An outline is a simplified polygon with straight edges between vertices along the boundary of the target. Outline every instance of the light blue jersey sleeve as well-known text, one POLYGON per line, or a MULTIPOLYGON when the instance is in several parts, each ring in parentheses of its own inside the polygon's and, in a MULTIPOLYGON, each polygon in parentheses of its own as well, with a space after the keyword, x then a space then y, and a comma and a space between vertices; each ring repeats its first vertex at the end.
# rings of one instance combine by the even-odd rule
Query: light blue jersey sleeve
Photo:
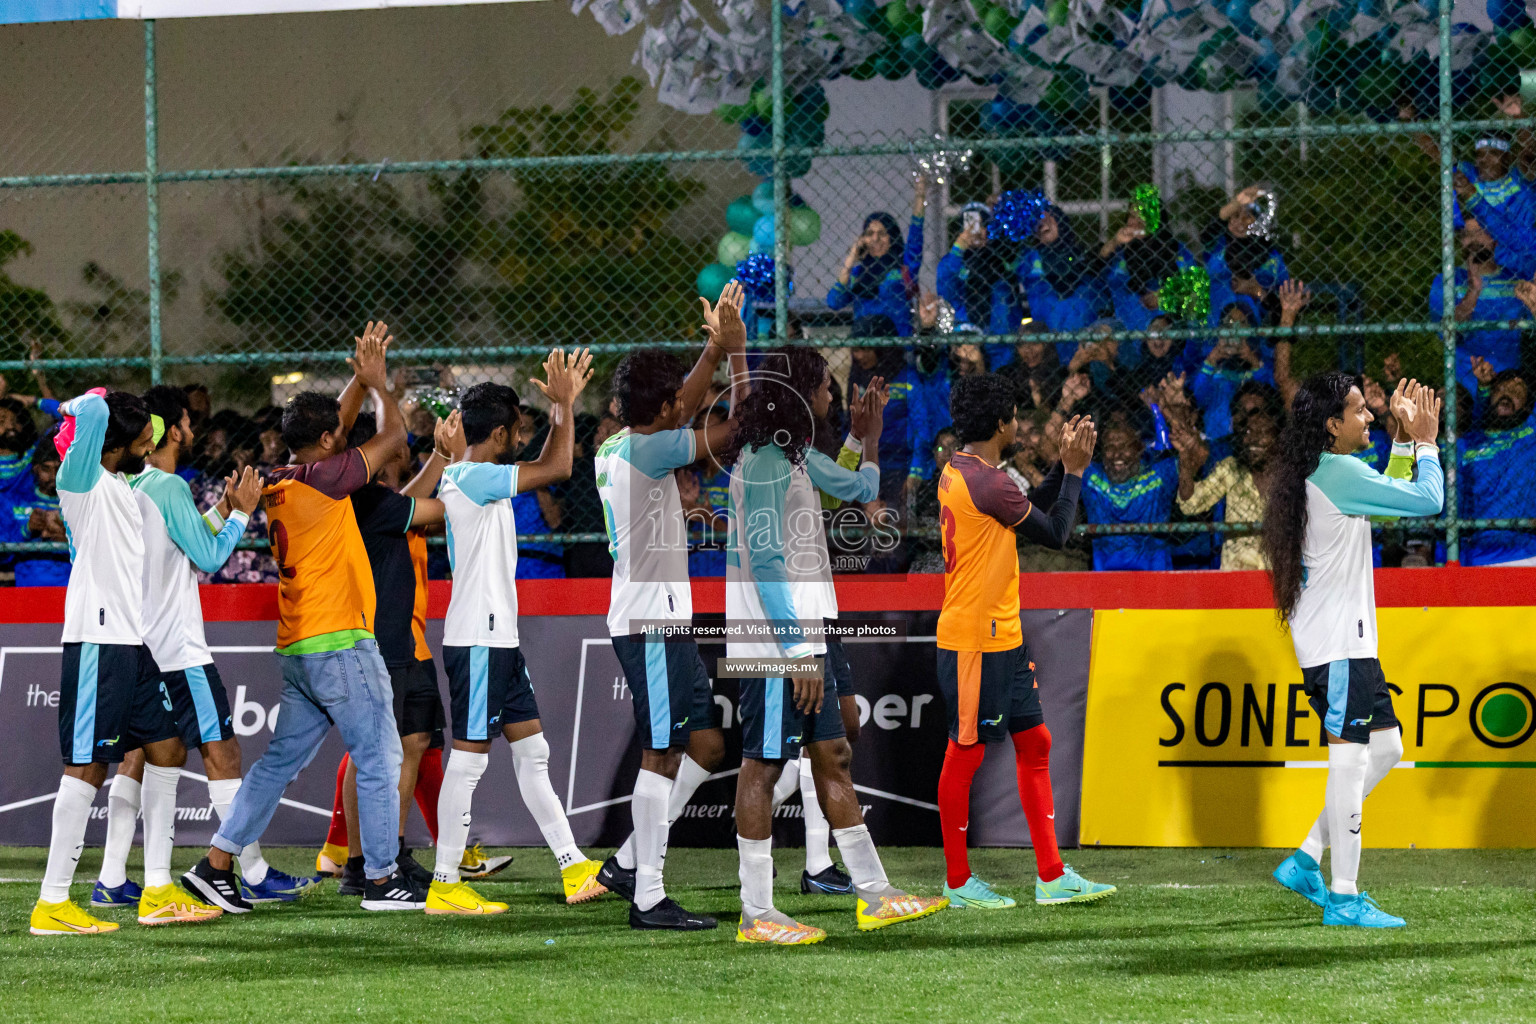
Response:
POLYGON ((659 431, 649 434, 631 434, 628 447, 627 461, 643 474, 652 479, 661 479, 674 470, 691 464, 697 460, 695 433, 691 428, 659 431))
POLYGON ((811 652, 803 633, 785 558, 784 516, 791 473, 790 467, 778 448, 770 447, 743 454, 737 469, 743 480, 743 508, 739 510, 737 529, 741 530, 753 581, 766 616, 777 628, 777 640, 784 648, 787 657, 810 657, 811 652))
POLYGON ((866 502, 874 500, 879 491, 879 469, 873 464, 863 463, 857 471, 847 469, 819 451, 809 448, 806 453, 806 469, 817 489, 833 497, 847 501, 866 502))
POLYGON ((1340 511, 1348 515, 1419 517, 1437 515, 1442 511, 1444 500, 1444 479, 1437 452, 1425 446, 1417 456, 1418 475, 1416 480, 1390 478, 1366 465, 1362 460, 1349 456, 1325 456, 1318 469, 1309 478, 1340 511))
POLYGON ((105 398, 95 394, 85 394, 69 401, 61 409, 66 415, 75 416, 75 436, 60 466, 56 483, 57 488, 75 493, 85 493, 91 490, 104 472, 100 462, 110 414, 105 398))
POLYGON ((464 494, 479 505, 485 505, 498 500, 509 499, 518 493, 517 486, 518 466, 493 463, 476 462, 472 463, 459 463, 447 468, 444 472, 464 494))
POLYGON ((170 539, 203 573, 214 573, 224 566, 245 531, 248 520, 247 514, 234 509, 215 534, 211 531, 209 520, 198 514, 188 483, 174 474, 155 472, 137 478, 133 485, 148 495, 163 516, 170 539))

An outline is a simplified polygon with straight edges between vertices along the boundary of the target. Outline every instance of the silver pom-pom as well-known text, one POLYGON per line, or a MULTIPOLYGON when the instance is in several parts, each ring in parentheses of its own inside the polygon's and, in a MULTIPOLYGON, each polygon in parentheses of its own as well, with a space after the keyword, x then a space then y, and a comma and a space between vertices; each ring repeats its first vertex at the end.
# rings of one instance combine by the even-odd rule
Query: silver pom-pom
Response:
POLYGON ((458 407, 459 395, 457 389, 451 389, 438 386, 410 388, 406 395, 407 400, 430 410, 437 419, 444 419, 458 407))
MULTIPOLYGON (((975 154, 970 149, 958 150, 939 149, 931 152, 913 152, 914 168, 911 173, 914 180, 925 178, 939 185, 948 184, 954 176, 967 170, 975 154)), ((942 134, 935 133, 931 140, 941 145, 948 141, 942 134)))
POLYGON ((955 327, 955 313, 953 308, 946 300, 940 299, 937 302, 935 329, 938 334, 945 335, 954 333, 955 327))
POLYGON ((1254 204, 1249 205, 1255 216, 1253 224, 1248 228, 1248 234, 1269 241, 1273 240, 1277 231, 1276 219, 1277 205, 1277 194, 1271 190, 1261 190, 1257 193, 1254 204))

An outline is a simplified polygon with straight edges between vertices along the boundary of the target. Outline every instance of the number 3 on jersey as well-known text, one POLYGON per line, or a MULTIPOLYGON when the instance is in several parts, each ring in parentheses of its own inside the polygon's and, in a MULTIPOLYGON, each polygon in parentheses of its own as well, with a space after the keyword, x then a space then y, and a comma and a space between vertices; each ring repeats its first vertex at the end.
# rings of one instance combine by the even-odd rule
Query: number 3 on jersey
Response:
POLYGON ((944 563, 946 573, 953 573, 955 569, 957 556, 955 549, 956 521, 952 510, 946 505, 941 507, 940 516, 941 540, 944 563))

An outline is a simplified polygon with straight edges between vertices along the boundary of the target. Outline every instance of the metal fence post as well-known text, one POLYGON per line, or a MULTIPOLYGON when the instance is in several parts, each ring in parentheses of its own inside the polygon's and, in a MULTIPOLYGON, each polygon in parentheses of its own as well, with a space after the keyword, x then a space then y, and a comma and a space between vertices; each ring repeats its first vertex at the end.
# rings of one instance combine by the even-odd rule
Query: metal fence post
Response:
POLYGON ((787 287, 789 184, 785 154, 787 146, 786 119, 786 99, 784 93, 783 41, 783 0, 770 0, 772 35, 772 63, 771 82, 772 98, 773 166, 775 339, 782 344, 787 340, 787 287))
POLYGON ((157 86, 156 73, 155 35, 156 23, 152 18, 144 21, 144 91, 145 176, 147 219, 147 247, 148 303, 150 342, 149 367, 151 384, 160 384, 162 379, 163 347, 161 318, 162 310, 162 286, 159 247, 157 86))
POLYGON ((1454 145, 1451 52, 1453 0, 1439 0, 1439 130, 1442 300, 1443 310, 1441 323, 1445 380, 1444 401, 1445 432, 1441 447, 1445 479, 1446 538, 1446 561, 1459 562, 1459 517, 1457 461, 1457 405, 1456 356, 1457 329, 1455 319, 1456 296, 1453 221, 1453 197, 1454 145))

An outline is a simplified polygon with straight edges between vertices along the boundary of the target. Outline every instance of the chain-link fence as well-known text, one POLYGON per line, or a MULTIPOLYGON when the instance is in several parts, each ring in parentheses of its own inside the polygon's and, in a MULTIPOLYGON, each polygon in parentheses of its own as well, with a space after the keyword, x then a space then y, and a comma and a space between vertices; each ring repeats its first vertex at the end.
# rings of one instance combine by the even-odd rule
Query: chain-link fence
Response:
MULTIPOLYGON (((763 70, 716 92, 680 86, 655 51, 678 27, 653 5, 637 58, 661 92, 622 69, 630 48, 610 7, 595 11, 612 40, 568 12, 542 6, 6 29, 20 71, 0 166, 0 363, 15 397, 30 375, 61 398, 95 384, 189 386, 201 437, 187 474, 212 489, 229 465, 283 459, 275 411, 297 389, 340 389, 353 335, 370 318, 392 325, 395 385, 417 434, 430 441, 431 404, 482 378, 509 382, 537 409, 527 377, 550 346, 592 346, 600 355, 578 430, 585 459, 617 425, 606 409, 606 379, 625 351, 642 346, 700 347, 698 301, 738 275, 748 283, 756 347, 799 339, 823 348, 841 394, 879 374, 895 384, 881 443, 883 503, 902 512, 905 539, 891 551, 844 543, 842 568, 934 571, 937 472, 952 450, 947 393, 956 376, 990 369, 1017 386, 1023 448, 1008 467, 1026 490, 1046 472, 1064 419, 1091 413, 1101 446, 1084 488, 1087 523, 1068 552, 1021 551, 1026 568, 1257 568, 1253 530, 1266 457, 1296 381, 1325 368, 1361 374, 1379 423, 1364 459, 1384 467, 1391 438, 1386 396, 1406 376, 1456 391, 1445 410, 1447 516, 1378 531, 1383 564, 1495 563, 1536 555, 1525 484, 1536 471, 1524 350, 1536 284, 1536 150, 1521 94, 1536 63, 1536 31, 1515 21, 1482 34, 1413 5, 1258 2, 1245 29, 1233 9, 1171 3, 950 4, 893 4, 754 8, 763 70), (1181 70, 1126 69, 1088 46, 1133 53, 1113 32, 1163 10, 1206 19, 1181 70), (978 31, 1033 70, 1028 90, 1015 66, 976 74, 978 31), (499 46, 547 38, 547 50, 510 64, 499 46), (808 70, 806 39, 817 32, 835 59, 808 70), (1078 57, 1040 50, 1072 37, 1078 57), (1272 6, 1282 13, 1274 28, 1251 27, 1272 6)), ((529 573, 606 573, 601 506, 579 460, 575 478, 519 513, 529 573)), ((20 433, 0 438, 16 465, 10 550, 63 547, 20 433)), ((682 486, 699 509, 725 506, 722 467, 704 463, 682 486)), ((219 578, 265 579, 272 567, 252 549, 219 578)), ((710 572, 720 552, 701 544, 699 572, 710 572)))

